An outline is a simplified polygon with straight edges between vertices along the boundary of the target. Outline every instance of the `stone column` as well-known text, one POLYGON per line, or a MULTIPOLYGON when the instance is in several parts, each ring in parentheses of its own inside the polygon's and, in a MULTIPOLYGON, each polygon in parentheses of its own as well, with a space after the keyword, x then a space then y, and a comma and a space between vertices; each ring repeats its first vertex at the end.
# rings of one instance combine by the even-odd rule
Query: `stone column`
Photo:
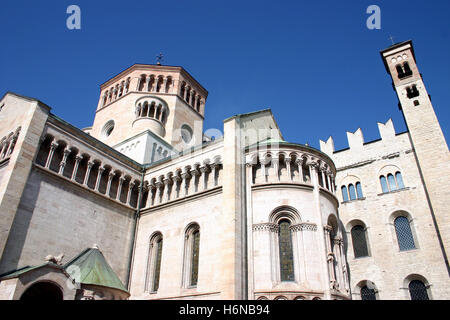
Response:
POLYGON ((208 173, 211 171, 208 165, 206 163, 204 166, 200 168, 201 175, 202 179, 202 190, 207 190, 208 186, 208 173))
POLYGON ((342 239, 340 239, 339 246, 339 250, 341 258, 342 274, 344 282, 343 281, 345 291, 348 293, 350 292, 349 282, 347 268, 346 262, 343 245, 344 245, 344 243, 342 239))
POLYGON ((332 230, 333 229, 329 226, 325 226, 324 229, 325 235, 325 239, 327 255, 327 259, 328 269, 330 280, 330 288, 334 289, 336 286, 336 278, 334 266, 334 255, 332 251, 331 244, 331 239, 330 234, 332 230))
POLYGON ((67 159, 68 155, 71 153, 71 149, 67 148, 64 151, 63 158, 61 162, 60 163, 59 170, 58 174, 62 175, 63 174, 67 159))
POLYGON ((259 177, 257 176, 255 180, 255 182, 257 181, 260 183, 266 183, 266 169, 267 159, 265 158, 261 158, 260 156, 260 163, 261 165, 260 170, 259 177))
POLYGON ((137 83, 136 91, 139 91, 140 83, 141 85, 142 78, 143 77, 139 76, 137 83))
POLYGON ((151 75, 148 75, 146 81, 146 91, 150 91, 151 90, 150 83, 151 79, 151 75))
POLYGON ((191 184, 191 188, 193 185, 194 189, 194 193, 198 191, 198 184, 197 184, 196 183, 196 179, 199 184, 200 183, 199 179, 198 179, 195 178, 200 176, 200 172, 198 168, 196 168, 191 170, 190 171, 191 177, 193 184, 191 184))
POLYGON ((143 206, 146 208, 150 207, 153 203, 152 202, 153 197, 152 196, 154 188, 155 187, 150 184, 148 186, 148 195, 146 204, 143 206))
POLYGON ((295 163, 297 164, 298 168, 298 175, 299 173, 298 182, 300 183, 304 183, 303 176, 303 159, 301 158, 297 158, 299 159, 296 159, 295 163))
POLYGON ((187 91, 188 89, 186 84, 184 88, 183 100, 186 101, 187 91))
POLYGON ((198 102, 199 96, 200 95, 196 95, 194 101, 194 108, 196 108, 198 102))
POLYGON ((316 166, 317 168, 317 163, 313 161, 309 161, 308 166, 310 181, 310 183, 314 185, 315 188, 319 186, 318 177, 316 173, 317 173, 316 166))
POLYGON ((159 81, 159 79, 156 75, 154 78, 154 85, 152 90, 153 92, 157 92, 157 88, 159 81))
POLYGON ((75 163, 71 178, 72 181, 75 181, 78 170, 79 165, 81 161, 83 158, 84 157, 80 155, 76 155, 75 159, 75 163))
POLYGON ((335 238, 333 243, 334 247, 335 257, 337 268, 336 272, 337 286, 335 287, 339 288, 344 286, 343 270, 342 267, 343 267, 342 262, 341 247, 342 239, 338 238, 335 238))
POLYGON ((320 173, 322 178, 322 187, 325 188, 326 188, 326 180, 325 171, 326 171, 325 167, 321 167, 320 169, 320 173))
POLYGON ((87 165, 87 168, 83 184, 86 186, 87 186, 91 170, 95 163, 91 161, 89 161, 87 165))
POLYGON ((99 191, 99 188, 101 180, 102 175, 105 169, 104 167, 99 167, 98 170, 97 178, 95 187, 95 191, 99 191))
POLYGON ((49 168, 52 160, 53 158, 54 152, 56 148, 57 148, 59 144, 58 143, 53 141, 51 144, 49 153, 47 159, 46 163, 45 168, 49 168))
POLYGON ((116 198, 115 199, 120 202, 120 198, 122 191, 123 182, 126 180, 125 177, 121 176, 120 175, 119 180, 118 189, 116 194, 116 198))
POLYGON ((112 168, 108 175, 108 180, 107 187, 105 195, 110 196, 110 192, 111 186, 112 181, 115 175, 115 172, 112 171, 112 168))
POLYGON ((273 168, 274 166, 275 177, 271 179, 269 177, 269 180, 272 180, 276 182, 280 181, 279 162, 279 157, 274 157, 273 159, 272 157, 273 168))
POLYGON ((330 175, 331 175, 331 171, 327 171, 326 174, 327 179, 328 183, 328 189, 331 193, 333 191, 332 188, 331 180, 330 175))
POLYGON ((187 196, 189 192, 189 180, 191 176, 190 175, 187 169, 185 168, 182 173, 181 176, 182 179, 181 188, 183 188, 183 196, 187 196))
POLYGON ((155 183, 156 187, 156 203, 158 204, 162 203, 163 199, 164 184, 162 180, 162 178, 155 183))
POLYGON ((163 77, 163 82, 162 87, 163 85, 163 90, 160 90, 166 93, 169 91, 167 89, 166 91, 168 78, 167 77, 163 77))
POLYGON ((288 181, 291 181, 292 180, 291 171, 291 157, 289 156, 285 158, 285 162, 287 173, 287 177, 288 181))
POLYGON ((163 202, 166 202, 170 200, 171 190, 170 186, 174 185, 173 184, 173 182, 170 176, 167 175, 163 181, 164 185, 163 202))
POLYGON ((127 202, 126 200, 127 205, 131 206, 131 194, 133 189, 135 185, 135 182, 134 182, 130 180, 127 196, 127 202))
POLYGON ((253 159, 250 159, 250 160, 246 162, 246 167, 249 169, 247 170, 248 182, 251 184, 253 184, 253 168, 255 164, 254 165, 253 159))
POLYGON ((213 163, 211 164, 212 178, 212 187, 218 186, 217 185, 217 181, 216 176, 217 178, 217 172, 219 165, 218 163, 213 163))

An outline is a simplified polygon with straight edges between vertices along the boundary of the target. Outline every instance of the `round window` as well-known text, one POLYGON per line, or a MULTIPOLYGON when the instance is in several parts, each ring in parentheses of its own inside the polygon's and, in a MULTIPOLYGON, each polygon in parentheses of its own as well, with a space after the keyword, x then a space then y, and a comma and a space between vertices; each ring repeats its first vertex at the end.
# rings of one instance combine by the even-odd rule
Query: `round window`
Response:
POLYGON ((104 126, 101 132, 101 136, 104 138, 106 138, 110 136, 114 129, 114 122, 113 120, 109 120, 104 126))
POLYGON ((184 143, 188 144, 191 142, 193 134, 192 129, 187 125, 183 125, 181 128, 181 136, 184 143))

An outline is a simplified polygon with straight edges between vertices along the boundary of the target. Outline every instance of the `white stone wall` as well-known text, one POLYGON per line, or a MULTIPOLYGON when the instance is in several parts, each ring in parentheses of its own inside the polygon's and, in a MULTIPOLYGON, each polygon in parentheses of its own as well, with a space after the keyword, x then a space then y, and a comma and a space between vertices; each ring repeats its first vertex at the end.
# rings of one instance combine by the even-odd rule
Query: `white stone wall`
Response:
POLYGON ((221 298, 219 284, 221 278, 227 275, 220 272, 221 254, 217 249, 220 245, 218 236, 222 231, 221 227, 217 222, 218 218, 222 212, 222 195, 220 191, 210 195, 200 196, 152 210, 144 211, 139 222, 131 281, 131 299, 159 299, 182 298, 196 299, 221 298), (188 225, 194 222, 200 226, 199 271, 198 285, 194 288, 183 288, 182 282, 184 245, 185 231, 188 225), (156 232, 160 232, 163 237, 163 244, 159 288, 156 293, 149 293, 145 286, 150 238, 156 232))
POLYGON ((3 176, 6 171, 6 166, 4 166, 0 165, 0 184, 1 184, 3 176))
MULTIPOLYGON (((448 299, 450 295, 450 283, 423 186, 409 138, 407 133, 396 134, 391 120, 385 124, 379 124, 381 140, 365 144, 361 135, 353 139, 349 149, 333 153, 332 137, 326 143, 321 142, 322 150, 328 153, 333 159, 337 168, 336 184, 338 197, 340 202, 339 214, 346 232, 347 259, 350 267, 350 275, 353 298, 360 299, 360 289, 357 285, 365 281, 374 282, 378 299, 410 299, 408 288, 409 279, 418 275, 424 278, 430 286, 429 294, 432 299, 448 299), (416 250, 400 251, 393 222, 399 212, 411 218, 412 231, 415 237, 416 250), (366 227, 369 251, 369 257, 355 258, 350 231, 355 224, 361 224, 366 227), (405 189, 385 194, 382 193, 379 176, 394 173, 399 170, 402 175, 405 189), (357 181, 361 182, 364 198, 343 203, 341 188, 357 181)), ((348 133, 349 139, 354 138, 354 134, 348 133)))
POLYGON ((172 149, 165 144, 161 143, 161 141, 157 139, 147 132, 137 136, 115 146, 113 147, 123 154, 141 164, 150 164, 157 161, 168 157, 176 153, 172 149))
POLYGON ((311 189, 291 188, 273 186, 252 191, 252 211, 247 213, 252 216, 253 224, 252 232, 253 262, 253 273, 248 279, 254 283, 255 299, 258 292, 278 291, 285 292, 295 291, 299 294, 307 292, 316 292, 321 297, 325 290, 324 286, 327 282, 326 276, 323 272, 324 268, 320 253, 325 257, 325 252, 317 252, 318 242, 323 240, 323 229, 319 218, 315 213, 313 193, 311 189), (307 222, 316 224, 316 230, 303 230, 297 233, 299 246, 293 247, 296 251, 293 256, 298 258, 294 264, 296 279, 294 283, 277 281, 274 275, 279 268, 274 256, 278 247, 271 248, 274 242, 273 238, 279 236, 274 232, 267 230, 254 230, 259 224, 272 222, 269 216, 271 212, 282 206, 288 206, 298 210, 302 222, 307 222))
POLYGON ((97 244, 115 272, 124 283, 126 279, 131 241, 130 237, 133 225, 133 209, 119 205, 73 183, 67 181, 53 173, 34 167, 26 184, 9 236, 0 265, 0 273, 5 272, 28 265, 37 265, 42 263, 47 255, 57 255, 61 253, 65 255, 63 262, 67 261, 85 249, 97 244))
POLYGON ((14 279, 9 279, 1 281, 0 284, 0 300, 12 300, 15 292, 18 279, 16 278, 12 278, 14 279))

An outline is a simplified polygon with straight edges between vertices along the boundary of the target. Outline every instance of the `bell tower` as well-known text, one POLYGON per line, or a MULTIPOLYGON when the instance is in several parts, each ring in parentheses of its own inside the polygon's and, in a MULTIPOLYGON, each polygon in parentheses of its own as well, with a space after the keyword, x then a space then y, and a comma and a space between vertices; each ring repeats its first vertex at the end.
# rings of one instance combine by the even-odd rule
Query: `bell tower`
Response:
POLYGON ((85 131, 106 144, 118 150, 138 162, 148 164, 198 144, 202 144, 205 104, 208 93, 183 67, 158 65, 135 64, 104 83, 100 87, 100 96, 93 125, 85 131))
POLYGON ((417 66, 412 40, 396 44, 380 52, 386 68, 392 78, 393 87, 397 94, 399 101, 399 107, 403 114, 417 161, 423 183, 438 234, 440 238, 444 256, 449 269, 447 256, 450 252, 450 212, 449 208, 450 190, 450 155, 446 141, 437 118, 429 95, 417 66))

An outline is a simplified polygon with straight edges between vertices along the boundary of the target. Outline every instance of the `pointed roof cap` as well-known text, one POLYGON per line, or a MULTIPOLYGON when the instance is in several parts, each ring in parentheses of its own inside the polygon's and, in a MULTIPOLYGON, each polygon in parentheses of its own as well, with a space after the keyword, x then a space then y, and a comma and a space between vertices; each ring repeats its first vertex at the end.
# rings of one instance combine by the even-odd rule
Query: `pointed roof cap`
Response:
POLYGON ((94 247, 86 249, 62 267, 66 270, 70 267, 75 266, 80 269, 80 274, 79 283, 84 284, 96 285, 113 288, 126 292, 128 292, 126 288, 110 266, 101 252, 95 244, 94 247))

